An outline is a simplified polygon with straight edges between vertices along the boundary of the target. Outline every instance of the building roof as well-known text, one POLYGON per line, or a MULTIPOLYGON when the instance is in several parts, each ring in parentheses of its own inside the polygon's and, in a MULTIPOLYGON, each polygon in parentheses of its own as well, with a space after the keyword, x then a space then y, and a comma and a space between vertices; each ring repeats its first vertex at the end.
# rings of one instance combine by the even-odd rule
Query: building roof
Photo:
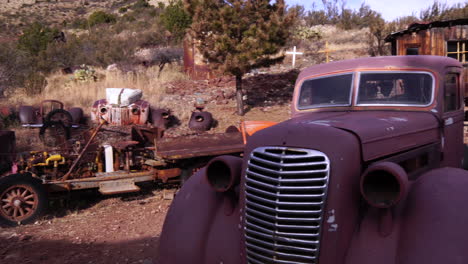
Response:
POLYGON ((462 19, 448 20, 443 21, 423 22, 410 24, 407 29, 389 34, 385 39, 386 42, 390 42, 395 39, 399 36, 406 34, 411 34, 411 33, 432 28, 443 27, 449 27, 459 25, 468 25, 468 21, 467 17, 462 19))

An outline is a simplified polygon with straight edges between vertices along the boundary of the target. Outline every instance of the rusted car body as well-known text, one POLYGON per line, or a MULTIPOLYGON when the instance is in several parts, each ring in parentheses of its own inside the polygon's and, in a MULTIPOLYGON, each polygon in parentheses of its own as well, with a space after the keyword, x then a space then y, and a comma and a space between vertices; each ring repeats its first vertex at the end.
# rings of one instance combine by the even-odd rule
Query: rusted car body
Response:
POLYGON ((111 125, 119 126, 126 125, 143 125, 147 123, 150 110, 150 106, 149 102, 143 100, 139 100, 127 106, 118 106, 107 103, 109 102, 105 99, 102 99, 95 102, 92 107, 91 116, 91 120, 96 123, 99 123, 103 119, 111 125))
POLYGON ((468 231, 465 227, 468 217, 465 207, 468 202, 468 172, 461 169, 463 154, 463 97, 462 64, 450 58, 431 56, 365 58, 313 66, 302 71, 297 80, 293 99, 291 119, 258 132, 249 138, 242 158, 222 156, 215 159, 191 178, 178 193, 168 213, 162 232, 159 251, 160 263, 310 263, 331 264, 354 263, 468 263, 468 231))

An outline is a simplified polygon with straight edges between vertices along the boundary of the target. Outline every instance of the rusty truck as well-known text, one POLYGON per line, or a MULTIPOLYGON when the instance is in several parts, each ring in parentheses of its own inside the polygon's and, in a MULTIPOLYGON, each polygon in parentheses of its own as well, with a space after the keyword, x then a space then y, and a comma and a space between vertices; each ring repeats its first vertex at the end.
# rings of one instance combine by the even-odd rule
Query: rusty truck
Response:
POLYGON ((160 240, 159 254, 160 262, 166 264, 185 263, 312 263, 316 264, 369 263, 468 263, 468 231, 465 227, 468 220, 467 206, 468 172, 462 169, 464 113, 463 99, 464 95, 463 67, 458 61, 447 57, 427 56, 396 56, 355 59, 312 66, 302 71, 297 79, 291 107, 292 113, 291 119, 258 132, 248 140, 243 157, 221 156, 215 158, 188 180, 176 196, 166 218, 160 240))

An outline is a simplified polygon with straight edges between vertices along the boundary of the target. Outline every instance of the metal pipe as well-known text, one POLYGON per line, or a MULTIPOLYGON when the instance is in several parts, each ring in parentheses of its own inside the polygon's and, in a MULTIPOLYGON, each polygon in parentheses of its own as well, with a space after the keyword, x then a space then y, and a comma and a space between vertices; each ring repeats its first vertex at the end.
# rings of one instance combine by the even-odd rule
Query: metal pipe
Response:
POLYGON ((72 172, 78 164, 81 159, 83 155, 87 150, 91 143, 97 135, 103 125, 107 124, 108 123, 104 120, 102 120, 98 127, 96 129, 93 133, 91 137, 88 141, 87 143, 80 153, 77 158, 73 163, 69 170, 64 176, 62 179, 62 181, 64 181, 68 179, 72 172))

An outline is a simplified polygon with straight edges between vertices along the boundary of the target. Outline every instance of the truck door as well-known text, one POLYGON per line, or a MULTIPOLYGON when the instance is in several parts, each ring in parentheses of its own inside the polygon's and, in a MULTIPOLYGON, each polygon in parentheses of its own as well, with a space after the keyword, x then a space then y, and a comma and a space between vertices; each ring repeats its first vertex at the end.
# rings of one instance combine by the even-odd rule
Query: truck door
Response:
POLYGON ((443 154, 442 166, 460 167, 462 165, 463 151, 463 128, 464 114, 462 104, 461 89, 460 85, 461 81, 461 75, 459 70, 455 71, 448 71, 444 76, 442 89, 439 91, 443 93, 443 120, 444 130, 442 142, 443 154))

